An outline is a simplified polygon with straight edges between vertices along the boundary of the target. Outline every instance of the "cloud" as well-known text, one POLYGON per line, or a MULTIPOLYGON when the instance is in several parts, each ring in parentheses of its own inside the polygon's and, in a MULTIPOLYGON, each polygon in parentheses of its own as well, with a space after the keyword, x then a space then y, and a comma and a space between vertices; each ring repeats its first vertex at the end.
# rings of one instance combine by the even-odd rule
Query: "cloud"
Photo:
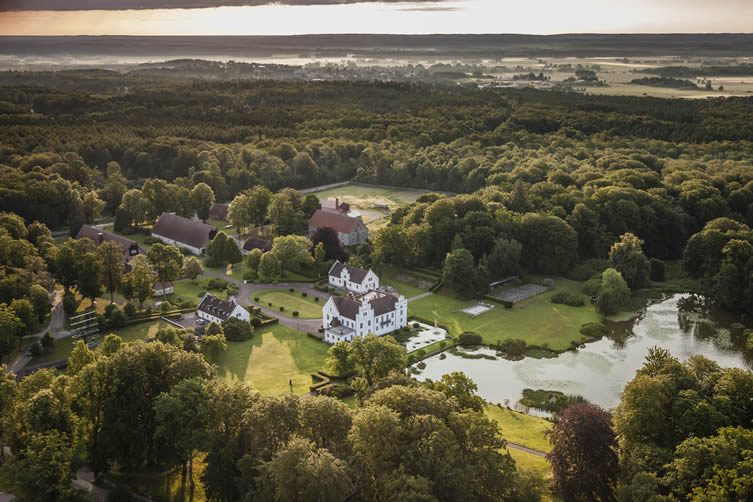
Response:
POLYGON ((439 4, 449 0, 218 0, 85 0, 0 0, 0 11, 76 11, 99 10, 134 10, 157 9, 196 9, 229 6, 233 7, 242 6, 279 5, 296 6, 333 5, 340 5, 360 3, 423 3, 439 4))

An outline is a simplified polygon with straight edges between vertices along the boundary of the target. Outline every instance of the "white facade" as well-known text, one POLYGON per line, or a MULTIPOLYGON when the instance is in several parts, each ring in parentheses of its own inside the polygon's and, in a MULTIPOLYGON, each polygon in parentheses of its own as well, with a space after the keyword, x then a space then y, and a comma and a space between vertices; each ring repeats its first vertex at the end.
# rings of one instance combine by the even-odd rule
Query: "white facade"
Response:
POLYGON ((206 321, 220 324, 232 317, 248 322, 250 321, 250 313, 244 308, 236 303, 234 298, 231 297, 228 301, 221 300, 209 294, 205 294, 200 303, 196 313, 197 317, 206 321))
POLYGON ((373 291, 362 296, 332 297, 324 304, 323 311, 324 341, 331 344, 341 341, 350 341, 357 337, 363 337, 370 333, 380 336, 393 332, 407 325, 407 300, 404 296, 377 291, 373 291))
POLYGON ((202 248, 198 248, 187 244, 182 242, 173 240, 158 234, 152 233, 151 236, 157 239, 166 244, 173 245, 179 248, 185 249, 195 255, 203 255, 206 249, 202 248))
POLYGON ((337 260, 328 273, 328 284, 334 287, 347 289, 349 291, 360 294, 379 289, 380 282, 378 276, 371 270, 366 271, 345 265, 337 260))
POLYGON ((172 284, 168 284, 164 285, 158 283, 153 286, 153 296, 162 296, 172 294, 174 293, 174 287, 172 284))

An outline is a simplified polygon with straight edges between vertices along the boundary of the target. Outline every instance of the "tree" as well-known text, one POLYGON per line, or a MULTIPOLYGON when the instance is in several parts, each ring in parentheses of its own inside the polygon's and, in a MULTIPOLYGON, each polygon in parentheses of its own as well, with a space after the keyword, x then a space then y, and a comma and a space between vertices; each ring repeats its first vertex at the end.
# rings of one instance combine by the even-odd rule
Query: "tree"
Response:
POLYGON ((630 289, 619 272, 612 268, 608 268, 603 272, 602 277, 601 287, 596 297, 596 306, 599 311, 604 314, 613 314, 619 311, 630 299, 630 289))
POLYGON ((101 255, 95 252, 84 254, 80 259, 80 263, 78 271, 78 275, 77 288, 82 297, 91 299, 93 305, 96 298, 100 296, 102 292, 102 287, 101 278, 103 275, 104 267, 101 255))
POLYGON ((183 343, 182 336, 184 333, 184 331, 178 328, 172 326, 168 326, 158 330, 155 335, 155 338, 158 342, 174 346, 178 348, 183 348, 183 343))
POLYGON ((487 257, 487 266, 492 277, 497 279, 518 274, 520 271, 520 259, 522 251, 522 245, 518 242, 512 239, 499 238, 495 243, 491 251, 487 257))
POLYGON ((253 326, 248 322, 237 318, 231 317, 222 323, 222 330, 226 339, 230 341, 244 341, 249 339, 253 333, 253 326))
POLYGON ((615 500, 615 484, 619 471, 618 459, 616 451, 617 444, 609 413, 598 407, 587 403, 581 403, 565 407, 551 433, 552 451, 547 457, 552 466, 553 484, 556 491, 566 500, 595 500, 608 501, 615 500))
POLYGON ((275 227, 277 235, 286 235, 298 233, 303 227, 304 221, 304 215, 301 209, 295 206, 295 202, 290 193, 282 191, 272 196, 267 210, 270 221, 275 227))
POLYGON ((348 260, 348 253, 343 247, 335 230, 329 227, 321 227, 316 230, 311 239, 314 246, 322 244, 325 252, 324 257, 325 260, 337 260, 344 263, 348 260))
POLYGON ((243 259, 243 257, 237 243, 233 239, 229 238, 224 242, 223 257, 223 261, 227 263, 232 264, 240 263, 243 259))
POLYGON ((609 253, 609 266, 618 271, 631 289, 643 288, 648 285, 649 275, 649 263, 642 250, 643 245, 643 241, 631 233, 626 233, 621 236, 619 241, 613 244, 609 253))
POLYGON ((227 350, 226 336, 221 333, 216 335, 206 335, 201 340, 201 353, 210 361, 215 361, 221 353, 227 350))
POLYGON ((26 299, 20 299, 16 298, 11 302, 10 307, 13 310, 15 317, 21 321, 23 327, 22 331, 24 335, 31 335, 36 333, 39 328, 39 322, 38 317, 31 302, 26 299))
POLYGON ((247 256, 246 261, 247 268, 250 273, 255 276, 258 272, 259 267, 263 252, 262 253, 261 249, 255 248, 250 251, 247 256))
POLYGON ((73 476, 72 463, 74 451, 74 445, 72 439, 69 435, 53 430, 42 433, 35 433, 29 437, 18 461, 14 465, 14 477, 21 486, 30 494, 35 497, 31 500, 45 501, 68 500, 73 498, 73 489, 71 483, 73 476))
POLYGON ((215 194, 211 187, 207 184, 202 182, 197 184, 191 191, 191 199, 198 218, 205 222, 209 218, 211 209, 215 201, 215 194))
POLYGON ((99 197, 96 192, 90 191, 85 194, 82 199, 82 207, 84 222, 90 224, 94 223, 96 219, 100 217, 105 207, 106 203, 101 199, 99 197))
POLYGON ((321 208, 321 204, 319 198, 314 194, 308 194, 303 198, 302 209, 304 218, 307 219, 311 218, 315 212, 321 208))
POLYGON ((400 266, 410 262, 412 257, 407 237, 403 229, 397 225, 389 225, 378 230, 374 238, 373 257, 374 261, 378 263, 388 263, 400 266))
POLYGON ((525 213, 533 210, 533 207, 529 201, 525 185, 521 179, 517 179, 515 183, 510 198, 508 206, 510 210, 519 213, 525 213))
POLYGON ((330 501, 346 501, 352 494, 355 488, 349 476, 347 464, 324 448, 318 448, 309 440, 295 436, 290 442, 262 467, 260 492, 265 500, 288 501, 297 501, 302 502, 311 500, 330 501))
POLYGON ((252 205, 254 201, 247 195, 242 194, 234 198, 229 205, 227 219, 236 228, 239 239, 240 239, 242 229, 251 225, 252 221, 252 205))
POLYGON ((182 274, 186 277, 194 281, 205 271, 201 262, 198 258, 192 256, 186 258, 183 265, 182 274))
POLYGON ((40 323, 43 322, 50 313, 51 305, 49 292, 42 286, 38 284, 33 284, 30 288, 28 297, 33 306, 35 312, 40 323))
POLYGON ((197 450, 205 450, 207 438, 206 430, 210 404, 208 392, 205 382, 198 378, 190 378, 177 383, 169 392, 160 394, 154 401, 154 406, 156 426, 155 431, 155 446, 162 460, 169 465, 182 465, 184 476, 188 476, 191 493, 194 489, 193 460, 197 450))
POLYGON ((145 300, 151 296, 154 290, 155 274, 147 258, 142 255, 138 255, 130 261, 131 271, 124 276, 122 283, 123 292, 126 298, 134 298, 138 299, 141 308, 145 300))
POLYGON ((227 263, 225 259, 226 245, 227 241, 230 240, 224 232, 220 231, 215 236, 209 243, 206 250, 207 258, 208 258, 207 263, 210 266, 219 266, 227 263))
POLYGON ((104 337, 100 346, 99 345, 99 350, 102 355, 109 356, 114 354, 122 347, 123 343, 122 338, 117 335, 113 334, 109 334, 104 337))
POLYGON ((263 254, 260 260, 258 271, 258 276, 260 281, 269 283, 272 282, 277 282, 280 278, 280 266, 279 261, 275 255, 271 252, 268 252, 263 254))
POLYGON ((484 406, 484 400, 477 395, 478 388, 476 384, 462 372, 454 372, 443 375, 439 381, 432 384, 431 388, 441 392, 448 396, 456 399, 461 408, 468 409, 479 412, 483 412, 484 406))
POLYGON ((248 210, 250 219, 253 224, 257 226, 260 226, 264 224, 268 213, 268 209, 272 198, 272 193, 266 187, 257 185, 250 189, 247 193, 249 200, 248 210))
POLYGON ((24 325, 21 320, 17 317, 15 310, 10 307, 6 304, 0 302, 0 357, 8 354, 18 345, 20 337, 24 335, 24 325))
POLYGON ((153 213, 153 208, 151 203, 141 190, 136 189, 132 189, 127 191, 123 194, 122 201, 119 209, 128 215, 129 225, 138 226, 145 221, 149 215, 153 213))
POLYGON ((124 271, 123 252, 120 245, 113 241, 105 241, 98 246, 97 251, 102 263, 102 280, 105 289, 110 295, 111 304, 114 300, 114 292, 120 288, 124 271))
POLYGON ((362 337, 356 337, 349 345, 349 357, 352 363, 360 372, 371 387, 378 379, 385 377, 393 370, 401 370, 405 367, 406 361, 405 349, 390 336, 379 337, 372 334, 362 337))
MULTIPOLYGON (((177 247, 158 243, 153 245, 146 255, 157 276, 158 281, 162 283, 168 283, 177 279, 180 273, 183 263, 183 257, 177 247)), ((163 301, 166 297, 166 292, 163 290, 163 301)))
POLYGON ((450 288, 460 295, 465 296, 471 296, 475 292, 474 281, 476 274, 476 269, 472 255, 467 249, 461 248, 447 254, 444 263, 442 273, 443 282, 446 287, 450 288))
POLYGON ((302 236, 292 235, 277 237, 273 240, 273 246, 271 252, 279 262, 281 275, 284 275, 286 271, 300 271, 306 267, 310 267, 313 263, 313 259, 311 255, 312 243, 308 238, 302 236))
POLYGON ((335 375, 346 375, 352 372, 355 368, 355 363, 350 356, 349 342, 338 342, 329 347, 325 363, 328 371, 335 375))
POLYGON ((528 270, 548 274, 558 274, 563 275, 569 271, 577 259, 578 243, 578 235, 565 221, 555 216, 532 213, 528 213, 518 217, 516 239, 523 245, 523 252, 521 256, 523 264, 528 270))
POLYGON ((85 366, 95 361, 96 357, 94 352, 89 349, 83 340, 78 340, 74 346, 74 348, 68 358, 68 362, 67 369, 71 374, 75 374, 82 370, 85 366))

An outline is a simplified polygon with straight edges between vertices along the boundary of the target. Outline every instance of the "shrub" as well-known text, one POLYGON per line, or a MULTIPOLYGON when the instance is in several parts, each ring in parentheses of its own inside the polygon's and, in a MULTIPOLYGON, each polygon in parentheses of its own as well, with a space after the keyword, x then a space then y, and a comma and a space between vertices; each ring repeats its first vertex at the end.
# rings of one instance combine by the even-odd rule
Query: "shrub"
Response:
POLYGON ((304 291, 304 292, 301 293, 303 298, 308 297, 308 293, 304 291))
POLYGON ((254 299, 255 302, 259 302, 260 298, 261 297, 255 296, 254 299))
POLYGON ((588 297, 592 297, 598 294, 601 287, 601 277, 597 277, 587 281, 584 285, 582 289, 583 294, 587 295, 588 297))
POLYGON ((460 334, 458 340, 459 345, 463 346, 467 346, 480 345, 482 342, 482 338, 479 334, 471 332, 465 332, 460 334))
POLYGON ((251 322, 251 325, 255 328, 262 326, 262 321, 257 317, 253 317, 250 322, 251 322))
POLYGON ((585 301, 583 297, 579 295, 574 294, 567 292, 559 292, 551 297, 551 302, 557 304, 563 304, 571 306, 585 306, 585 301))
POLYGON ((280 312, 284 312, 285 311, 285 307, 284 306, 280 306, 279 309, 280 312))
POLYGON ((446 340, 443 340, 439 342, 439 346, 443 348, 447 345, 447 344, 446 340))
POLYGON ((577 281, 585 281, 593 277, 598 274, 599 276, 608 266, 608 260, 602 259, 589 259, 575 266, 567 275, 568 278, 577 281))
POLYGON ((253 282, 256 278, 256 273, 252 271, 245 271, 243 275, 243 279, 248 282, 253 282))
POLYGON ((314 301, 318 303, 319 302, 319 298, 318 297, 314 297, 314 301))
POLYGON ((253 330, 252 326, 250 323, 237 318, 232 317, 222 323, 222 327, 226 340, 231 341, 242 341, 247 340, 252 336, 253 330))
POLYGON ((517 357, 523 356, 525 354, 527 347, 526 341, 519 339, 505 339, 499 346, 501 350, 505 352, 508 356, 517 357))
POLYGON ((41 340, 41 345, 46 349, 52 348, 54 346, 55 342, 54 338, 52 336, 49 332, 45 332, 41 340))
POLYGON ((137 308, 134 304, 130 303, 127 303, 124 308, 124 313, 129 317, 130 317, 134 316, 137 312, 137 308))
POLYGON ((663 261, 655 258, 651 258, 649 262, 649 272, 650 280, 654 282, 665 282, 665 265, 663 261))
POLYGON ((155 244, 162 243, 162 241, 153 236, 149 236, 144 239, 145 244, 155 244))
POLYGON ((227 289, 228 294, 231 295, 236 295, 238 292, 239 291, 239 287, 235 284, 230 284, 227 289))
POLYGON ((165 301, 160 304, 160 308, 161 312, 168 312, 172 310, 174 310, 174 308, 170 302, 166 301, 165 301))
POLYGON ((447 355, 444 352, 439 355, 439 359, 442 360, 446 359, 447 355))
POLYGON ((268 302, 268 307, 272 307, 273 306, 272 302, 268 302))
POLYGON ((549 288, 553 287, 554 283, 553 279, 549 278, 547 278, 542 281, 542 285, 549 288))
POLYGON ((296 292, 295 291, 295 289, 293 288, 289 288, 289 292, 292 293, 296 292))
POLYGON ((591 323, 586 323, 581 326, 580 331, 581 334, 590 339, 597 339, 607 335, 608 331, 607 327, 601 322, 589 322, 591 323))
POLYGON ((107 496, 107 502, 132 502, 136 500, 128 489, 118 485, 109 492, 107 496))
POLYGON ((66 315, 70 317, 70 316, 74 315, 78 308, 80 302, 76 298, 75 294, 69 291, 70 292, 65 293, 63 297, 63 308, 66 315))
POLYGON ((418 363, 417 367, 422 370, 426 368, 426 366, 427 366, 425 362, 421 361, 422 362, 418 363))
POLYGON ((213 278, 208 281, 208 289, 222 291, 228 288, 229 282, 221 278, 213 278))
POLYGON ((350 385, 339 383, 333 383, 323 387, 319 390, 319 394, 326 396, 334 397, 339 398, 343 398, 349 396, 353 394, 353 390, 350 385))
POLYGON ((294 317, 298 317, 299 315, 299 311, 293 311, 292 314, 294 317))
POLYGON ((426 356, 426 350, 424 349, 418 349, 420 350, 416 351, 416 357, 422 357, 426 356))

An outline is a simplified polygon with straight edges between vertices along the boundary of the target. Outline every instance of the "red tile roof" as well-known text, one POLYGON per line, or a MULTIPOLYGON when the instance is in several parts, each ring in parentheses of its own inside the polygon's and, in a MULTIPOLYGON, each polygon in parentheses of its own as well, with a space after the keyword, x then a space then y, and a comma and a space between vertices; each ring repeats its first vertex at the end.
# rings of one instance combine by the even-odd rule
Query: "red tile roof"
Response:
POLYGON ((339 213, 319 209, 313 214, 308 223, 312 226, 316 228, 328 227, 332 228, 339 233, 348 234, 352 233, 358 228, 359 224, 363 224, 360 218, 355 218, 339 213))

